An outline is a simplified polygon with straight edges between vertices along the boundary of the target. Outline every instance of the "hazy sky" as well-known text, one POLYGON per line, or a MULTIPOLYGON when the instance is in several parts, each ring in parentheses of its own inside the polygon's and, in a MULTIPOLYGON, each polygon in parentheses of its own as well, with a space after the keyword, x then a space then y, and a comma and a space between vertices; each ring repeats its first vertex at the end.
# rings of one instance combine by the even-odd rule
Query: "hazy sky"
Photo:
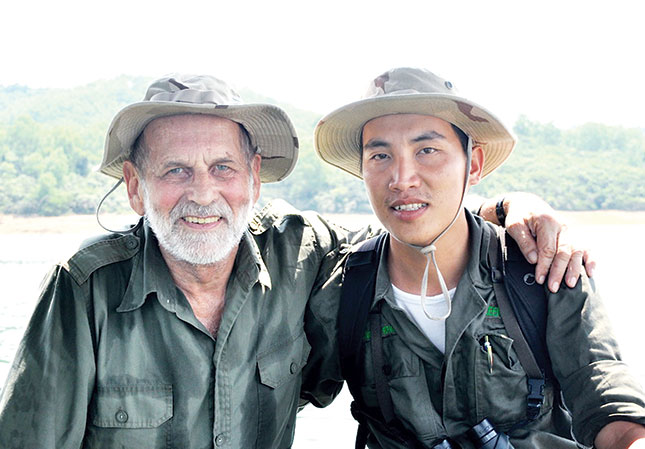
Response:
POLYGON ((24 0, 3 2, 0 63, 0 85, 23 84, 34 87, 71 87, 124 74, 156 77, 171 72, 209 73, 240 88, 245 87, 309 110, 325 113, 361 96, 370 80, 389 68, 406 65, 425 67, 452 81, 462 93, 510 122, 521 112, 532 119, 567 127, 590 121, 645 128, 645 62, 645 3, 641 1, 505 0, 355 1, 351 0, 291 1, 158 1, 24 0))

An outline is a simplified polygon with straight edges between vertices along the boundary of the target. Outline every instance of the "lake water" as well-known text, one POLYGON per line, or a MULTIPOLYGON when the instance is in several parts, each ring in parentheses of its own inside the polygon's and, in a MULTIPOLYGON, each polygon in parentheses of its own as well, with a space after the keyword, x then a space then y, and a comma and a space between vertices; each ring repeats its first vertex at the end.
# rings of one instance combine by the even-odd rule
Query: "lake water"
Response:
MULTIPOLYGON (((579 239, 592 249, 599 263, 595 277, 596 285, 603 297, 622 349, 623 357, 633 368, 643 385, 645 385, 645 359, 641 345, 644 341, 645 295, 639 281, 645 277, 642 260, 645 253, 645 224, 604 225, 578 225, 573 227, 579 239)), ((54 263, 66 254, 70 254, 87 235, 69 234, 0 234, 0 282, 5 292, 0 299, 0 385, 3 385, 12 359, 37 298, 40 282, 54 263)), ((348 411, 350 399, 344 389, 339 398, 327 409, 318 409, 308 406, 298 415, 295 449, 312 449, 333 447, 352 448, 356 426, 348 411)))

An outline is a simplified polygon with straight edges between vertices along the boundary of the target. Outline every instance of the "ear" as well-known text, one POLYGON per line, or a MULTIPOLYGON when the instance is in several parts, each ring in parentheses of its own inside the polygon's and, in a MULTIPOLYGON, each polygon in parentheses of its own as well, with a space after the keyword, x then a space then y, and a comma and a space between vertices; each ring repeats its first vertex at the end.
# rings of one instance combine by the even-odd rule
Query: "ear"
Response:
POLYGON ((477 184, 481 181, 481 177, 483 169, 485 156, 483 150, 481 146, 473 146, 472 151, 471 164, 469 176, 469 185, 472 186, 477 184))
POLYGON ((143 192, 138 171, 130 161, 125 161, 123 165, 123 174, 124 180, 127 190, 129 202, 132 208, 138 215, 143 216, 145 212, 143 198, 143 192))
POLYGON ((258 200, 260 195, 260 190, 261 182, 260 178, 261 158, 260 154, 256 154, 253 158, 251 165, 252 175, 254 183, 253 201, 254 205, 258 200))

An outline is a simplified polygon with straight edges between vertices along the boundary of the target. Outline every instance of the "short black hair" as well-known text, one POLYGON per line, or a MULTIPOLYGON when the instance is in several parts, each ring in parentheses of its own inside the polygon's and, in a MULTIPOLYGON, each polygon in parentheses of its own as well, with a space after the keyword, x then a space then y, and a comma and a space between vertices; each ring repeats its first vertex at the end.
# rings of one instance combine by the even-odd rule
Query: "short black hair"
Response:
POLYGON ((467 155, 468 149, 468 137, 460 128, 455 125, 451 123, 451 125, 453 129, 459 140, 463 150, 467 155))

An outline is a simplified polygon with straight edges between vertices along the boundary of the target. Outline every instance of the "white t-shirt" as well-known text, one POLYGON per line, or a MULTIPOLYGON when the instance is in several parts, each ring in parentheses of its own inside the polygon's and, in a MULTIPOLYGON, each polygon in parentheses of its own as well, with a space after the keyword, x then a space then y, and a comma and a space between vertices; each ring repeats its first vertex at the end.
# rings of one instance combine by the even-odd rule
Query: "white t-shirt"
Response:
MULTIPOLYGON (((436 347, 443 353, 445 353, 445 320, 433 320, 428 318, 424 312, 421 303, 421 296, 408 293, 399 289, 392 284, 392 288, 394 293, 394 298, 396 305, 405 311, 408 316, 436 347)), ((426 310, 433 316, 442 316, 446 311, 446 305, 443 293, 435 296, 426 297, 426 310)), ((451 301, 454 296, 455 288, 449 290, 451 301)))

